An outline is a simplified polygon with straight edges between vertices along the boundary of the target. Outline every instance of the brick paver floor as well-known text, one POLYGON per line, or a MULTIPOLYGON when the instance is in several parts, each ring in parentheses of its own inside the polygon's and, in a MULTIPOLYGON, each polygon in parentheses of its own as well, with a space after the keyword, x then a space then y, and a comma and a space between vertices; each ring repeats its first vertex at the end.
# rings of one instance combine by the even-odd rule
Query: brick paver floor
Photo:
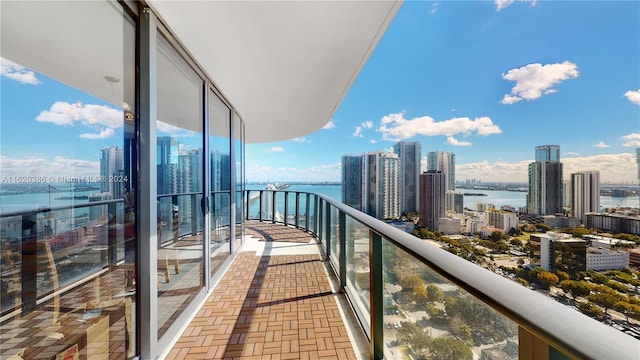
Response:
MULTIPOLYGON (((356 359, 355 353, 329 282, 325 268, 319 254, 276 255, 265 252, 258 254, 253 251, 240 253, 208 299, 168 355, 168 359, 356 359)), ((271 224, 267 226, 259 224, 260 235, 269 234, 270 226, 280 234, 286 229, 288 241, 292 241, 291 234, 297 233, 302 238, 310 238, 309 234, 299 230, 271 224)))

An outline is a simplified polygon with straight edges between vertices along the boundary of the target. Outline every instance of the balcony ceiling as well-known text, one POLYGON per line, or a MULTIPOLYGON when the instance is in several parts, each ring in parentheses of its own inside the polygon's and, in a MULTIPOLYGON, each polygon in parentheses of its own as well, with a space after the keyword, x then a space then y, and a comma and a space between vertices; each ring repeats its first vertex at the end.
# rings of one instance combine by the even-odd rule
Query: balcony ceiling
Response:
POLYGON ((151 0, 150 4, 169 28, 174 33, 238 111, 246 125, 246 140, 250 143, 278 141, 303 136, 319 129, 328 123, 399 8, 401 1, 316 1, 312 2, 278 1, 253 2, 239 1, 173 1, 151 0))

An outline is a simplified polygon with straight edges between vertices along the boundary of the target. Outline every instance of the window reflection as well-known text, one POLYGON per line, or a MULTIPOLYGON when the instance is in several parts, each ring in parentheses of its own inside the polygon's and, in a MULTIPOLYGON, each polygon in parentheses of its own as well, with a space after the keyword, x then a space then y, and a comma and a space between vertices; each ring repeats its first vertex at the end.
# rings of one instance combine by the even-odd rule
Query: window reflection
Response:
POLYGON ((132 310, 135 306, 135 166, 135 95, 135 26, 117 3, 105 1, 78 3, 42 3, 37 6, 22 2, 2 3, 1 31, 12 36, 2 38, 1 124, 0 139, 0 276, 0 333, 11 337, 2 339, 0 358, 57 358, 75 352, 83 358, 106 357, 132 358, 135 353, 135 321, 132 310), (100 19, 101 29, 80 24, 83 19, 100 19), (77 31, 81 25, 84 33, 82 37, 64 38, 59 34, 77 31), (101 47, 86 47, 85 39, 101 43, 101 47), (50 53, 52 48, 65 50, 50 53))
POLYGON ((203 196, 203 163, 202 80, 177 53, 163 36, 159 34, 157 53, 158 104, 157 139, 157 184, 158 198, 157 202, 158 276, 158 336, 162 336, 193 299, 203 288, 203 218, 200 204, 203 196))
POLYGON ((210 246, 211 268, 211 276, 215 275, 225 259, 230 255, 230 238, 231 192, 231 143, 230 139, 231 133, 230 110, 212 90, 209 94, 209 120, 210 132, 209 137, 210 145, 211 177, 210 181, 211 195, 210 213, 211 219, 211 242, 210 246))

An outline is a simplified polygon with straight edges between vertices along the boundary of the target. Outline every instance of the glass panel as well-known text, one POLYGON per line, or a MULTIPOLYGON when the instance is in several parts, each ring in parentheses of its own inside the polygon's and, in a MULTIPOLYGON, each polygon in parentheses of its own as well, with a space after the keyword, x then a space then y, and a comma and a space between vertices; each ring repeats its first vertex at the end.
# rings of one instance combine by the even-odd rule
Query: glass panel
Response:
POLYGON ((384 306, 384 341, 387 348, 387 353, 392 354, 394 359, 405 359, 407 355, 417 358, 429 357, 434 358, 476 359, 481 358, 518 358, 518 325, 440 276, 428 267, 383 238, 384 306))
POLYGON ((297 225, 295 224, 296 218, 296 193, 292 192, 288 192, 286 195, 288 200, 288 207, 286 217, 286 223, 290 225, 297 225))
POLYGON ((285 194, 286 193, 277 191, 275 192, 276 200, 276 204, 275 221, 278 222, 284 222, 285 216, 284 202, 285 200, 285 194))
POLYGON ((2 79, 0 83, 1 122, 0 135, 0 239, 0 359, 54 358, 75 352, 80 358, 132 358, 135 354, 135 304, 135 169, 135 61, 135 26, 116 2, 93 2, 55 3, 3 2, 0 22, 2 79))
POLYGON ((369 228, 347 216, 346 221, 346 233, 345 237, 346 245, 346 284, 347 295, 351 298, 355 310, 361 320, 366 324, 365 330, 368 334, 370 327, 370 318, 369 314, 370 304, 370 292, 369 251, 369 228))
POLYGON ((211 277, 215 274, 219 267, 230 254, 230 239, 231 199, 230 195, 231 189, 231 167, 230 156, 231 142, 230 138, 231 134, 230 109, 220 100, 216 94, 210 91, 209 96, 209 118, 210 130, 209 139, 210 143, 211 189, 211 241, 210 247, 211 277))
POLYGON ((306 228, 307 224, 307 213, 306 215, 307 207, 307 195, 304 193, 300 193, 298 199, 299 199, 298 212, 299 221, 298 226, 302 228, 306 228))
POLYGON ((183 60, 163 36, 159 34, 157 51, 158 69, 157 173, 158 207, 158 311, 158 337, 162 336, 193 298, 203 287, 203 238, 202 229, 203 219, 200 204, 203 193, 203 149, 202 80, 183 60))
POLYGON ((316 212, 316 205, 317 207, 316 201, 317 197, 313 195, 312 194, 309 198, 309 213, 307 217, 307 221, 309 222, 309 230, 312 231, 316 231, 315 226, 317 222, 316 212))

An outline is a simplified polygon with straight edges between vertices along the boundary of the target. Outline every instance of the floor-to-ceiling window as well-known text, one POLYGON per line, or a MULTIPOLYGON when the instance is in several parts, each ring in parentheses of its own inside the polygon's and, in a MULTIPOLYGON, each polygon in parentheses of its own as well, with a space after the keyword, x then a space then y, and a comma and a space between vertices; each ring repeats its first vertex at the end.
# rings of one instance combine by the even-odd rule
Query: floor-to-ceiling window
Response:
POLYGON ((191 301, 204 288, 203 237, 203 216, 201 204, 203 196, 204 167, 203 102, 203 80, 178 53, 163 35, 157 34, 157 82, 158 86, 157 123, 157 218, 158 324, 158 334, 160 338, 191 301))
POLYGON ((115 1, 92 2, 43 2, 35 5, 29 2, 3 2, 1 16, 1 41, 0 222, 0 358, 83 358, 116 354, 121 359, 135 356, 135 314, 136 174, 135 20, 115 1))
POLYGON ((229 257, 230 253, 231 189, 231 112, 229 108, 218 96, 214 91, 209 91, 209 140, 211 176, 210 181, 211 196, 210 201, 210 226, 211 230, 210 243, 211 276, 215 275, 224 261, 229 257))

